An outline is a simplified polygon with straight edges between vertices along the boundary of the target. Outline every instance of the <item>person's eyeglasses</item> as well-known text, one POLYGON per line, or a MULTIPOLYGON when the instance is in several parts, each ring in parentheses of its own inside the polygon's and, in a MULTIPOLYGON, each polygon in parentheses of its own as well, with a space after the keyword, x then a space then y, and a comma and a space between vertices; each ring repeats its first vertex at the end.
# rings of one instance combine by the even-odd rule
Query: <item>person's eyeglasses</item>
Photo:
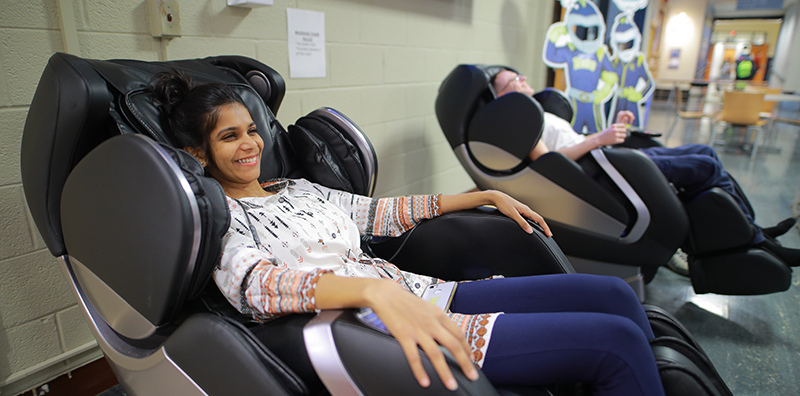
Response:
POLYGON ((508 81, 498 92, 503 92, 512 82, 516 81, 520 81, 525 77, 522 75, 517 75, 508 81))

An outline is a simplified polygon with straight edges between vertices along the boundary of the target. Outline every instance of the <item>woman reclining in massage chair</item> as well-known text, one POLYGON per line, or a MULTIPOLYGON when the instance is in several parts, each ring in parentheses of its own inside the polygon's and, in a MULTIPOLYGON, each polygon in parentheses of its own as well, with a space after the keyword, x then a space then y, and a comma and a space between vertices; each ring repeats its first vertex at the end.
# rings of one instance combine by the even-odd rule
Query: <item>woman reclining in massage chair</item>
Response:
POLYGON ((545 385, 576 380, 590 385, 596 395, 664 395, 649 341, 654 336, 645 314, 631 288, 618 278, 576 274, 551 275, 463 282, 458 286, 449 312, 445 313, 418 297, 427 286, 440 280, 403 271, 383 260, 369 257, 360 250, 360 234, 392 236, 401 234, 420 221, 446 213, 491 204, 518 223, 524 232, 533 232, 525 217, 537 222, 550 237, 549 227, 537 213, 501 192, 489 191, 455 195, 432 195, 374 199, 331 189, 303 180, 276 180, 261 186, 258 181, 263 143, 249 112, 238 95, 225 84, 217 83, 193 86, 189 79, 177 72, 156 74, 150 88, 166 114, 175 139, 201 161, 207 173, 218 181, 226 192, 232 222, 223 240, 223 255, 212 277, 235 309, 263 321, 289 314, 341 308, 371 308, 400 344, 421 387, 428 387, 431 381, 421 365, 418 346, 428 355, 444 385, 453 390, 458 386, 438 345, 450 351, 468 378, 477 379, 474 361, 493 384, 545 385))
MULTIPOLYGON (((713 187, 720 187, 732 196, 742 210, 749 222, 755 226, 755 232, 749 245, 773 253, 786 265, 792 267, 800 266, 800 249, 784 247, 775 239, 789 230, 796 223, 794 218, 785 219, 775 226, 761 229, 754 221, 754 216, 745 202, 746 198, 735 186, 734 182, 725 170, 714 149, 710 146, 699 144, 690 144, 674 148, 660 147, 643 148, 639 150, 650 158, 668 180, 677 188, 683 191, 683 198, 688 201, 713 187)), ((528 156, 534 161, 551 150, 560 152, 572 160, 577 160, 595 148, 622 143, 626 140, 626 124, 632 123, 636 116, 631 112, 626 110, 618 112, 616 122, 604 130, 587 136, 576 133, 568 122, 551 113, 545 113, 544 126, 541 137, 528 156)), ((504 70, 491 77, 490 81, 498 97, 514 92, 518 92, 530 96, 534 94, 534 90, 528 85, 526 77, 509 70, 504 70)))

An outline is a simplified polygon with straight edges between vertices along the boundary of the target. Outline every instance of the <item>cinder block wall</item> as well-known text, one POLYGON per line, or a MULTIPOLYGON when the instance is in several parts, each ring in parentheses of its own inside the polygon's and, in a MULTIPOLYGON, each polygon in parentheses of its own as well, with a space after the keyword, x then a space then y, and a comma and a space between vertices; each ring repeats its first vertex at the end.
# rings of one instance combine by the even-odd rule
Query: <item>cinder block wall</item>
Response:
MULTIPOLYGON (((433 105, 439 83, 458 63, 498 63, 512 65, 528 75, 534 89, 543 87, 545 69, 540 58, 542 42, 552 14, 553 0, 275 0, 274 6, 252 9, 226 7, 226 0, 180 0, 182 37, 163 41, 150 37, 146 2, 142 0, 72 0, 81 56, 95 59, 124 58, 166 60, 232 54, 253 57, 277 69, 286 78, 288 90, 278 118, 285 125, 321 106, 331 106, 345 113, 365 131, 377 150, 380 168, 377 192, 379 196, 434 192, 457 193, 474 186, 453 155, 436 122, 433 105), (324 12, 327 38, 327 78, 289 79, 286 7, 324 12)), ((0 213, 0 394, 14 394, 99 356, 92 346, 93 339, 57 266, 41 240, 26 208, 19 170, 19 148, 27 110, 41 72, 52 53, 64 50, 56 0, 0 1, 0 213)))

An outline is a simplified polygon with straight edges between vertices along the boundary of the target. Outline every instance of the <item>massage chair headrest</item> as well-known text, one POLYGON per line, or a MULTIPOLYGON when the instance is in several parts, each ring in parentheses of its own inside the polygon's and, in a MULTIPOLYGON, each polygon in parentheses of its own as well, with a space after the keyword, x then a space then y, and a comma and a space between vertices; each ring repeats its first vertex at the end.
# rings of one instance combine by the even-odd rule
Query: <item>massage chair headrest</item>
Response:
MULTIPOLYGON (((542 107, 545 112, 554 114, 568 121, 572 120, 574 111, 570 100, 562 91, 548 87, 534 94, 533 97, 542 107)), ((507 70, 520 74, 518 71, 510 67, 501 65, 485 66, 484 69, 491 79, 501 72, 507 70)), ((488 87, 496 99, 497 94, 491 82, 488 87)))
MULTIPOLYGON (((456 67, 444 80, 440 86, 435 104, 435 111, 440 125, 450 145, 454 148, 464 143, 470 120, 477 110, 483 105, 494 99, 495 95, 490 83, 491 76, 486 70, 486 65, 471 65, 461 64, 456 67)), ((492 69, 495 74, 501 70, 492 69)))
POLYGON ((261 180, 279 177, 305 177, 304 172, 293 157, 286 133, 275 118, 273 111, 279 108, 285 87, 283 80, 277 72, 259 62, 242 57, 226 56, 168 62, 148 62, 132 60, 101 61, 84 59, 64 53, 56 53, 50 59, 44 70, 30 107, 23 134, 21 154, 21 170, 24 189, 33 218, 48 248, 54 256, 66 254, 61 229, 61 191, 70 172, 87 153, 112 136, 131 133, 143 134, 160 143, 174 144, 166 128, 166 121, 147 91, 147 84, 156 72, 178 69, 188 73, 196 83, 223 82, 230 84, 241 96, 252 115, 264 142, 264 151, 275 155, 263 155, 261 180), (262 93, 270 96, 263 97, 248 83, 248 79, 257 83, 262 93))
POLYGON ((492 76, 503 70, 514 70, 503 66, 469 65, 459 65, 448 75, 440 86, 435 108, 438 121, 453 150, 463 145, 472 163, 486 173, 498 175, 515 173, 527 166, 530 162, 528 155, 540 137, 543 124, 543 113, 540 105, 532 98, 519 93, 511 93, 497 99, 490 82, 492 76))

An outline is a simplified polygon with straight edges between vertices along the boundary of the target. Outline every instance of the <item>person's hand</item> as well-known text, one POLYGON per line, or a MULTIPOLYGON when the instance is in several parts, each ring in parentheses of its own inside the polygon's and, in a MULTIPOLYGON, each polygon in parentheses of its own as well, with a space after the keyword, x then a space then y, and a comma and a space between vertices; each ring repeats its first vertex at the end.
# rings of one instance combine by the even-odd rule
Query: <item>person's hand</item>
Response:
POLYGON ((446 348, 453 356, 466 376, 472 380, 478 379, 479 375, 470 357, 470 349, 461 330, 437 307, 420 299, 415 295, 403 289, 390 280, 382 279, 380 281, 371 283, 371 288, 366 294, 369 300, 368 305, 378 316, 389 331, 400 344, 416 379, 422 387, 428 387, 431 382, 422 364, 418 346, 425 352, 443 383, 450 390, 457 390, 457 383, 446 362, 445 357, 439 346, 446 348))
POLYGON ((635 119, 635 115, 631 111, 627 110, 624 110, 617 113, 616 123, 631 125, 635 119))
POLYGON ((519 224, 521 228, 530 234, 534 230, 525 218, 530 219, 542 227, 546 236, 550 237, 552 234, 543 217, 524 204, 502 192, 490 190, 486 192, 492 194, 491 199, 494 205, 499 211, 519 224))
POLYGON ((627 126, 623 123, 615 123, 608 128, 603 131, 598 133, 598 139, 599 146, 611 145, 618 144, 624 142, 627 136, 627 126))

